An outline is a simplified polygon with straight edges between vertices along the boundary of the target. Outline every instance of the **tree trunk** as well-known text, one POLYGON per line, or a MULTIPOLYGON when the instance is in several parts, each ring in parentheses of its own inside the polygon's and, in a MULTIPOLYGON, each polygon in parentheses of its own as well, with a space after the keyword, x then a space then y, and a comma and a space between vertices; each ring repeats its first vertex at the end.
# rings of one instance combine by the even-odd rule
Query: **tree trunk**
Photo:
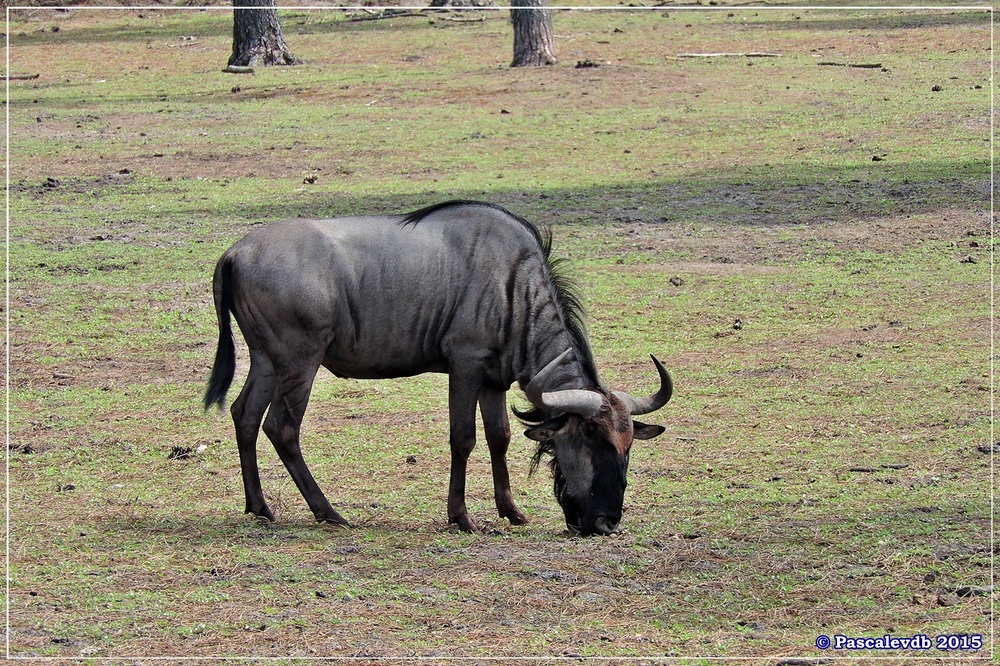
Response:
POLYGON ((554 53, 551 13, 547 8, 547 0, 511 0, 511 15, 514 31, 514 59, 510 67, 552 65, 558 61, 554 53))
POLYGON ((245 67, 259 65, 293 65, 299 62, 291 53, 282 35, 274 0, 233 0, 234 7, 233 40, 233 51, 228 62, 228 66, 245 67), (250 7, 242 10, 236 7, 250 7))

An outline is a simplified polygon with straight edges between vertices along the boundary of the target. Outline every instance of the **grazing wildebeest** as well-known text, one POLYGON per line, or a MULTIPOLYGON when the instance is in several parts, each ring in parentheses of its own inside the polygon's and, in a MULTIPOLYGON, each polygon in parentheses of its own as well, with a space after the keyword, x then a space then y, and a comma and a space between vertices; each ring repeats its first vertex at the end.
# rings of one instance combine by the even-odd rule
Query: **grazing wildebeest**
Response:
POLYGON ((235 371, 235 350, 229 314, 233 313, 249 347, 250 367, 246 383, 232 406, 248 512, 273 521, 262 491, 256 457, 257 431, 262 427, 318 521, 347 524, 322 493, 302 458, 298 436, 315 376, 321 364, 340 378, 395 378, 427 372, 448 373, 451 463, 447 518, 465 531, 476 531, 465 504, 466 466, 475 442, 475 409, 479 405, 491 458, 496 506, 501 516, 518 525, 528 520, 512 499, 506 456, 510 438, 505 392, 517 381, 534 408, 517 414, 529 427, 525 434, 539 443, 531 469, 550 453, 555 492, 570 530, 584 534, 610 534, 619 531, 631 441, 656 437, 665 429, 633 421, 631 415, 652 412, 666 404, 673 390, 670 375, 654 356, 661 386, 653 395, 639 398, 606 389, 599 378, 583 326, 581 304, 549 255, 551 236, 497 205, 453 200, 405 215, 283 221, 251 232, 222 255, 214 273, 214 297, 219 326, 218 349, 204 401, 206 409, 217 402, 221 408, 235 371))

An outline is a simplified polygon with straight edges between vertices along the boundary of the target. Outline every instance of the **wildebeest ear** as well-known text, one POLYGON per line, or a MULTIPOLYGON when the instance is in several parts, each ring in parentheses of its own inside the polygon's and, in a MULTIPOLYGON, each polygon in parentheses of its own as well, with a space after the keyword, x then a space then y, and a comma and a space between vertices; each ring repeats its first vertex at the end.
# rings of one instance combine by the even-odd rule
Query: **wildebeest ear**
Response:
POLYGON ((555 435, 565 424, 565 418, 555 418, 547 421, 537 426, 530 428, 524 432, 524 435, 530 439, 540 442, 545 442, 552 439, 555 435))
POLYGON ((654 438, 662 434, 665 430, 664 426, 646 424, 633 420, 633 435, 634 439, 645 440, 654 438))
POLYGON ((552 428, 546 422, 541 425, 530 428, 524 431, 524 436, 537 442, 548 442, 556 433, 557 428, 552 428))

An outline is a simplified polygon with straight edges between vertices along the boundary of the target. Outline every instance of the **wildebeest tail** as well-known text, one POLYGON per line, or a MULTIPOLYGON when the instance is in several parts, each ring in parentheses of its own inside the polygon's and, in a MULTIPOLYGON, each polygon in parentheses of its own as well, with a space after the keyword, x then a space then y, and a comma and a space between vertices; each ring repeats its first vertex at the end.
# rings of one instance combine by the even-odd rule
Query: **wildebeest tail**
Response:
POLYGON ((218 321, 219 335, 217 350, 207 389, 204 398, 204 406, 206 410, 216 403, 220 409, 224 406, 225 397, 235 375, 236 359, 235 345, 232 333, 230 312, 233 306, 233 299, 231 279, 231 261, 225 256, 217 263, 213 284, 214 299, 218 321))

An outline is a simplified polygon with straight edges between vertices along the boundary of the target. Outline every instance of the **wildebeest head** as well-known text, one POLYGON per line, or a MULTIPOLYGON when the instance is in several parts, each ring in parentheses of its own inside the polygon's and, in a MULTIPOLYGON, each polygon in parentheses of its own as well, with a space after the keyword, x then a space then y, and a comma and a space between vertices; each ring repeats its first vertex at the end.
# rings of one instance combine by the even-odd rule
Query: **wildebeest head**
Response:
POLYGON ((548 374, 569 354, 569 350, 543 369, 524 389, 538 413, 551 414, 550 418, 526 430, 525 435, 539 444, 532 462, 532 471, 546 454, 551 455, 550 464, 554 480, 554 493, 563 510, 568 528, 583 535, 614 534, 620 530, 630 450, 633 439, 650 439, 664 432, 663 426, 645 424, 632 419, 633 415, 649 413, 664 406, 672 395, 672 380, 663 365, 653 357, 661 382, 659 390, 648 397, 636 398, 625 393, 582 390, 542 391, 548 374))

